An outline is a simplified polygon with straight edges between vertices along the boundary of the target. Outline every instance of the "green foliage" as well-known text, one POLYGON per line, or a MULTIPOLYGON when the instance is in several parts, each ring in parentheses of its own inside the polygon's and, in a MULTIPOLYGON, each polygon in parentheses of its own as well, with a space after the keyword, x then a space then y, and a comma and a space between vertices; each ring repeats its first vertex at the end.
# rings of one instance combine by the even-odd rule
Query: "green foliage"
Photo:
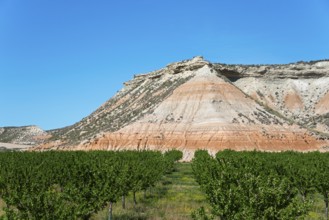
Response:
POLYGON ((235 152, 230 150, 226 150, 218 153, 215 158, 211 157, 206 151, 197 151, 192 164, 195 177, 207 197, 208 201, 212 207, 212 212, 217 216, 223 219, 294 219, 305 216, 308 212, 313 201, 310 194, 314 194, 316 190, 323 195, 325 203, 328 197, 329 187, 329 179, 328 168, 329 154, 311 153, 304 154, 292 152, 276 153, 246 152, 235 152))
POLYGON ((164 153, 165 167, 166 167, 167 173, 173 172, 175 170, 174 167, 175 162, 177 162, 182 159, 183 155, 183 153, 181 151, 177 150, 171 150, 164 153))
POLYGON ((170 160, 175 162, 180 160, 181 158, 182 160, 183 154, 181 151, 177 150, 171 150, 169 151, 168 151, 164 153, 164 157, 170 160))
POLYGON ((209 216, 207 215, 204 207, 201 207, 195 211, 191 214, 192 219, 197 220, 213 220, 214 218, 213 216, 209 216))
POLYGON ((113 152, 95 151, 93 152, 46 152, 42 153, 32 152, 8 152, 0 154, 0 197, 6 204, 5 212, 8 219, 89 219, 91 215, 106 207, 108 203, 115 203, 120 196, 147 188, 155 184, 165 172, 165 161, 164 157, 160 152, 142 151, 131 151, 113 152))

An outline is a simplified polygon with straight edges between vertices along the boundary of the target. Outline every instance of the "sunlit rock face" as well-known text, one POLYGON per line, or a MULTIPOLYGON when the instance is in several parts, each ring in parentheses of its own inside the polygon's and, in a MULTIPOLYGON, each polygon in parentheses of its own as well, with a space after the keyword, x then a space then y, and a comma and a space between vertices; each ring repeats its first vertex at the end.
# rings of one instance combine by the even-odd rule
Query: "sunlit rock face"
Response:
POLYGON ((52 149, 75 150, 103 150, 146 149, 159 150, 178 149, 183 151, 185 160, 192 159, 195 149, 207 149, 211 152, 225 149, 278 151, 285 150, 323 150, 328 143, 325 134, 321 134, 316 131, 328 132, 328 126, 323 118, 328 112, 329 68, 328 61, 282 65, 246 66, 218 64, 213 64, 206 61, 201 57, 196 57, 192 59, 167 65, 165 68, 146 74, 135 75, 134 79, 125 83, 125 87, 92 114, 74 125, 65 128, 52 131, 52 138, 46 143, 35 148, 41 150, 52 149))
POLYGON ((234 65, 216 64, 216 69, 223 72, 227 77, 232 79, 233 83, 244 92, 263 104, 275 110, 286 117, 303 126, 323 132, 329 133, 329 61, 315 61, 311 62, 304 62, 282 65, 234 65))

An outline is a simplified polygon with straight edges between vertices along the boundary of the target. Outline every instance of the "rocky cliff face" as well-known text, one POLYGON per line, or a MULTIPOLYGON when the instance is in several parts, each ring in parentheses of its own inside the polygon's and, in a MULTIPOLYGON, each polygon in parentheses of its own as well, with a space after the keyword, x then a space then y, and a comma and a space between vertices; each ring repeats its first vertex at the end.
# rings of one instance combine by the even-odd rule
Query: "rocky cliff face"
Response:
POLYGON ((90 150, 97 149, 110 150, 133 149, 149 149, 164 150, 175 148, 183 150, 185 159, 190 159, 196 149, 207 149, 213 152, 228 148, 238 150, 251 150, 255 149, 271 151, 284 150, 306 150, 325 149, 328 144, 325 133, 329 131, 326 116, 329 111, 327 103, 329 99, 329 62, 300 63, 285 65, 246 66, 240 65, 211 64, 199 57, 193 59, 171 64, 160 70, 146 74, 135 75, 134 79, 125 83, 125 87, 92 114, 74 125, 51 132, 52 137, 48 142, 35 149, 69 149, 90 150))
POLYGON ((216 69, 231 79, 236 86, 259 102, 277 111, 286 117, 289 118, 298 124, 306 127, 312 129, 327 133, 329 133, 329 118, 327 113, 329 112, 329 61, 315 61, 306 63, 302 62, 284 65, 270 65, 256 66, 230 65, 216 64, 216 69))

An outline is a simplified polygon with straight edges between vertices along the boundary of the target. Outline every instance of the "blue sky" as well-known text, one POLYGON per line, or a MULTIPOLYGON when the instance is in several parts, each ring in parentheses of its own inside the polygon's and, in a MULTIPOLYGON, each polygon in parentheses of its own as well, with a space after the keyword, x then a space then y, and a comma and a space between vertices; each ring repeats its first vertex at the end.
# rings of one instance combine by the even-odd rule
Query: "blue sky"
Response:
POLYGON ((53 129, 73 124, 92 112, 122 88, 122 83, 132 78, 133 74, 142 73, 158 69, 169 63, 201 55, 211 62, 255 64, 266 63, 288 63, 303 60, 329 59, 329 0, 205 0, 201 1, 191 0, 123 0, 119 1, 109 0, 58 0, 54 1, 38 0, 0 0, 0 126, 38 125, 44 129, 53 129))

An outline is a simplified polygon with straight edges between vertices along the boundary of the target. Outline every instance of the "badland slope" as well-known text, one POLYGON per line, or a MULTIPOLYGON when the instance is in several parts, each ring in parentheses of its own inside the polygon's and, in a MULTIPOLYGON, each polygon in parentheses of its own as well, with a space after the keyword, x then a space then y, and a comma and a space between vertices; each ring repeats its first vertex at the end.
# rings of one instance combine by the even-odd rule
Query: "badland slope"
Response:
POLYGON ((52 137, 45 143, 34 148, 40 150, 54 149, 69 150, 100 150, 144 149, 165 150, 175 148, 183 151, 185 159, 190 159, 196 149, 207 149, 212 152, 224 149, 277 151, 284 150, 326 150, 328 145, 327 134, 329 130, 328 116, 329 110, 329 61, 303 62, 284 65, 238 65, 214 64, 206 61, 201 57, 196 57, 190 60, 169 64, 164 68, 150 73, 135 75, 132 80, 124 83, 124 88, 94 112, 74 125, 51 131, 52 137))

